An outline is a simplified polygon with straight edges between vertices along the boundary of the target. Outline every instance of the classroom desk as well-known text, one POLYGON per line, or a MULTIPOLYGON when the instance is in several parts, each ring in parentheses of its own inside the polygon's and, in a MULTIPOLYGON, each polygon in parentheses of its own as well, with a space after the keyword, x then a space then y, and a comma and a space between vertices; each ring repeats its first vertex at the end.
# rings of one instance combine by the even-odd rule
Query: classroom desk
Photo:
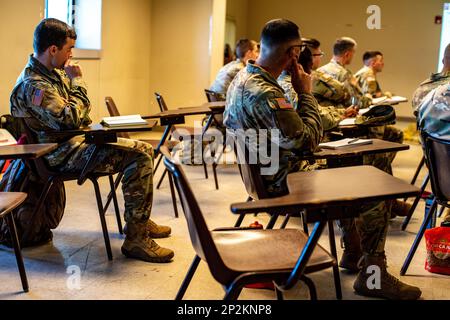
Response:
POLYGON ((16 145, 0 146, 0 160, 11 159, 9 160, 18 159, 33 159, 38 158, 56 149, 59 144, 53 143, 48 143, 46 144, 36 144, 16 145))
MULTIPOLYGON (((83 184, 87 178, 88 173, 90 173, 95 165, 94 160, 99 150, 99 146, 106 143, 113 143, 117 142, 117 134, 123 132, 138 132, 151 131, 158 122, 155 120, 147 120, 147 125, 129 126, 123 126, 109 127, 98 124, 94 124, 87 127, 72 130, 54 131, 50 131, 46 134, 53 137, 68 137, 80 135, 85 135, 85 143, 93 144, 96 146, 90 155, 77 181, 79 185, 83 184)), ((110 200, 108 196, 108 203, 110 200)))
MULTIPOLYGON (((11 159, 24 159, 29 160, 38 158, 56 149, 59 144, 53 143, 47 144, 36 144, 18 145, 0 146, 0 160, 11 159)), ((9 213, 4 215, 5 220, 6 219, 11 236, 15 254, 24 292, 28 292, 29 287, 24 264, 19 240, 17 235, 17 231, 13 216, 10 211, 9 213)), ((8 192, 10 190, 5 190, 6 192, 0 192, 0 203, 4 203, 9 197, 13 196, 17 197, 16 193, 8 192)), ((24 201, 26 197, 22 197, 20 203, 24 201)))
POLYGON ((352 206, 371 201, 379 201, 414 196, 420 192, 418 188, 371 166, 356 166, 295 173, 289 174, 287 179, 289 194, 282 197, 258 200, 251 202, 233 203, 230 210, 236 214, 244 214, 266 212, 274 214, 288 213, 293 214, 307 208, 306 221, 316 223, 294 269, 286 283, 280 287, 284 290, 290 289, 302 275, 309 259, 327 222, 332 220, 357 217, 359 212, 352 210, 352 206))
POLYGON ((202 114, 209 115, 207 122, 202 130, 202 136, 210 126, 214 118, 212 117, 216 114, 224 113, 223 112, 225 108, 225 101, 220 101, 216 102, 210 102, 203 104, 199 106, 189 107, 184 107, 172 110, 162 112, 152 115, 141 117, 144 119, 160 119, 160 124, 166 126, 165 130, 155 151, 155 157, 159 152, 160 148, 165 142, 169 135, 172 130, 173 126, 177 124, 184 124, 186 116, 198 115, 202 114))
POLYGON ((351 146, 335 149, 322 149, 317 151, 310 155, 304 155, 301 159, 308 160, 326 159, 329 168, 333 168, 354 165, 363 165, 363 156, 367 155, 401 151, 410 149, 409 145, 396 143, 378 139, 370 139, 374 142, 371 144, 351 146))

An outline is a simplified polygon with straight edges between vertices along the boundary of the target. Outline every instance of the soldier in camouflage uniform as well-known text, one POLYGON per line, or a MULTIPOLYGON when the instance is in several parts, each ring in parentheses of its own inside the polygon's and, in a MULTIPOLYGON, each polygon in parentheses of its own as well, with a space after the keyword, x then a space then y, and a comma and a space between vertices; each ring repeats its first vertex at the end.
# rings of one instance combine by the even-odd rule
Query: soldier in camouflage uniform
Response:
POLYGON ((418 109, 422 102, 422 99, 432 90, 441 85, 445 84, 450 83, 450 44, 448 44, 445 50, 443 60, 442 59, 443 65, 443 69, 441 72, 432 74, 430 78, 421 83, 420 85, 413 94, 412 105, 415 115, 417 115, 418 109))
MULTIPOLYGON (((418 125, 421 130, 434 137, 445 140, 450 141, 450 81, 445 84, 442 84, 430 91, 430 93, 423 98, 418 108, 418 125)), ((442 226, 450 227, 450 215, 447 209, 442 226)))
POLYGON ((213 84, 211 85, 210 90, 223 95, 225 99, 225 97, 229 86, 231 82, 237 74, 240 71, 246 67, 248 60, 257 60, 259 53, 259 46, 257 42, 253 40, 245 39, 240 39, 236 45, 236 55, 237 59, 227 64, 220 69, 213 84))
MULTIPOLYGON (((353 96, 358 101, 359 107, 364 108, 371 104, 372 98, 370 93, 364 93, 358 84, 356 79, 349 70, 345 68, 351 61, 355 52, 356 43, 352 38, 340 38, 335 44, 334 49, 334 57, 328 64, 319 68, 318 72, 326 74, 335 80, 335 81, 322 77, 315 78, 314 93, 320 104, 322 99, 331 101, 335 98, 334 103, 346 106, 350 104, 353 96), (338 92, 343 92, 340 96, 338 92)), ((375 138, 398 143, 403 143, 403 132, 393 126, 387 126, 370 127, 368 138, 375 138)), ((371 164, 382 170, 392 174, 392 168, 391 164, 395 156, 395 153, 387 153, 389 154, 375 155, 366 157, 366 163, 371 164)), ((395 202, 394 210, 396 214, 403 215, 408 212, 408 206, 402 202, 395 202)))
MULTIPOLYGON (((338 109, 332 106, 327 107, 323 107, 318 104, 319 113, 322 121, 323 131, 327 131, 335 128, 344 117, 344 113, 345 109, 338 109)), ((292 85, 291 75, 287 71, 283 71, 281 75, 278 77, 277 81, 283 89, 285 93, 286 99, 294 106, 299 106, 298 97, 292 85)))
MULTIPOLYGON (((34 33, 34 54, 30 56, 28 63, 19 77, 10 97, 12 116, 23 119, 39 143, 54 142, 60 144, 55 151, 46 156, 49 166, 62 172, 80 173, 93 149, 93 145, 85 144, 83 136, 57 138, 47 133, 53 131, 61 131, 75 129, 90 123, 89 113, 91 108, 80 66, 69 64, 76 38, 76 32, 63 22, 55 19, 45 19, 40 22, 34 33)), ((105 173, 124 172, 122 186, 125 202, 126 238, 121 250, 126 256, 152 262, 169 262, 174 254, 172 250, 160 247, 151 237, 167 237, 171 231, 169 227, 159 226, 149 219, 152 205, 153 185, 153 151, 151 145, 143 142, 120 138, 117 143, 102 145, 96 157, 93 172, 105 173)))
MULTIPOLYGON (((298 161, 292 161, 295 155, 305 151, 313 151, 321 139, 322 127, 316 101, 310 92, 310 77, 296 64, 302 47, 298 32, 298 28, 294 23, 284 20, 274 20, 271 25, 284 35, 282 39, 274 38, 270 33, 266 35, 264 30, 261 40, 262 49, 261 54, 256 62, 250 61, 244 70, 239 73, 232 82, 228 91, 226 105, 224 113, 224 123, 227 128, 236 130, 263 129, 278 129, 280 136, 277 147, 279 148, 279 169, 274 174, 262 176, 266 188, 270 195, 275 196, 287 193, 286 176, 291 171, 298 161), (290 69, 293 78, 292 83, 295 89, 299 94, 298 105, 293 106, 285 97, 282 87, 275 80, 284 69, 290 69), (278 55, 277 62, 273 62, 278 55)), ((271 139, 270 131, 268 131, 269 139, 271 139)), ((254 145, 248 145, 253 150, 254 145)))
MULTIPOLYGON (((357 112, 355 108, 351 107, 347 108, 343 106, 336 106, 323 100, 319 107, 319 112, 321 117, 324 134, 325 139, 326 132, 338 126, 339 122, 345 118, 353 116, 356 116, 357 112)), ((303 62, 307 68, 307 72, 311 74, 313 79, 320 76, 316 70, 320 65, 323 54, 320 49, 320 42, 316 39, 302 38, 303 43, 307 45, 306 49, 304 50, 299 58, 299 63, 303 62)), ((294 106, 298 104, 298 96, 293 87, 291 81, 291 77, 288 71, 284 70, 278 78, 277 80, 281 87, 284 89, 286 97, 294 106)), ((347 92, 343 90, 335 94, 340 98, 347 92)), ((340 83, 329 76, 322 74, 331 80, 337 82, 340 86, 340 83)), ((317 82, 313 80, 313 84, 317 82)))
POLYGON ((377 73, 382 72, 384 65, 384 59, 382 53, 378 51, 369 51, 364 53, 363 57, 364 67, 359 70, 355 75, 356 78, 361 89, 364 94, 368 94, 372 97, 375 98, 383 96, 393 96, 388 92, 383 92, 378 82, 376 77, 377 73))
MULTIPOLYGON (((249 63, 246 68, 236 76, 229 88, 224 115, 224 123, 229 129, 240 130, 279 129, 280 133, 279 148, 280 167, 276 174, 262 177, 267 190, 272 195, 278 195, 288 192, 286 185, 286 176, 296 165, 289 161, 293 154, 298 154, 304 151, 313 151, 321 139, 321 122, 316 101, 311 94, 311 78, 297 63, 298 58, 302 44, 297 25, 292 22, 282 19, 268 21, 263 30, 261 36, 261 55, 255 63, 249 63), (285 98, 283 90, 276 80, 283 70, 289 70, 292 77, 292 84, 298 96, 298 106, 294 106, 285 98)), ((370 296, 376 296, 392 299, 417 299, 421 293, 419 289, 400 282, 387 272, 384 251, 388 221, 387 213, 384 202, 365 204, 359 208, 361 213, 359 227, 361 234, 361 244, 364 255, 363 268, 360 272, 355 282, 354 287, 357 293, 370 296), (368 279, 367 268, 372 265, 379 265, 381 273, 381 289, 370 290, 367 286, 368 279)))

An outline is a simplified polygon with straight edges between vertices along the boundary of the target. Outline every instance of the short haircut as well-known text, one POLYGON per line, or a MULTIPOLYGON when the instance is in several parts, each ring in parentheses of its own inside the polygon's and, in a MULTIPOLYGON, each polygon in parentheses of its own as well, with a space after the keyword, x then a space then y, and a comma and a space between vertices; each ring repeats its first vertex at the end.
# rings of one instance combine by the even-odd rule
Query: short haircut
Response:
POLYGON ((77 36, 75 30, 65 23, 59 20, 53 18, 49 18, 41 21, 36 28, 34 34, 34 38, 33 45, 34 51, 38 54, 44 53, 46 49, 55 44, 60 50, 65 45, 67 38, 70 38, 76 40, 77 36))
POLYGON ((336 56, 340 56, 351 50, 356 46, 356 42, 354 39, 347 37, 343 37, 338 39, 337 39, 333 47, 333 54, 336 56))
POLYGON ((237 58, 242 59, 245 55, 247 51, 252 50, 259 45, 258 44, 256 41, 247 39, 241 39, 237 41, 236 46, 236 50, 235 48, 237 58))
POLYGON ((270 21, 266 23, 262 31, 261 36, 261 42, 268 46, 278 46, 281 44, 287 43, 294 40, 300 39, 299 27, 293 22, 285 19, 276 19, 270 21))
POLYGON ((302 42, 308 46, 306 47, 313 49, 317 49, 319 48, 321 44, 317 39, 313 38, 302 38, 302 42))
POLYGON ((384 55, 379 51, 368 51, 363 54, 363 62, 366 63, 371 59, 374 58, 379 55, 382 56, 384 55))

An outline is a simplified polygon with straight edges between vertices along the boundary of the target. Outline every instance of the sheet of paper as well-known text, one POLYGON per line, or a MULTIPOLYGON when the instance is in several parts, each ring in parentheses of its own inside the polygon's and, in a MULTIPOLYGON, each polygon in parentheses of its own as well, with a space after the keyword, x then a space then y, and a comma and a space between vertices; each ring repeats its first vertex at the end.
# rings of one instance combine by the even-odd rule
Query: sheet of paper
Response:
POLYGON ((143 125, 148 123, 139 115, 128 115, 126 116, 106 117, 102 119, 102 123, 108 126, 117 126, 136 125, 143 125))
POLYGON ((347 138, 331 142, 321 143, 318 146, 324 149, 336 149, 360 145, 372 144, 374 142, 370 139, 349 138, 347 138))
POLYGON ((372 104, 375 105, 383 103, 388 99, 386 96, 384 96, 377 98, 373 98, 372 100, 372 104))
POLYGON ((347 119, 343 119, 339 124, 339 126, 342 126, 355 125, 355 122, 356 118, 345 118, 347 119))

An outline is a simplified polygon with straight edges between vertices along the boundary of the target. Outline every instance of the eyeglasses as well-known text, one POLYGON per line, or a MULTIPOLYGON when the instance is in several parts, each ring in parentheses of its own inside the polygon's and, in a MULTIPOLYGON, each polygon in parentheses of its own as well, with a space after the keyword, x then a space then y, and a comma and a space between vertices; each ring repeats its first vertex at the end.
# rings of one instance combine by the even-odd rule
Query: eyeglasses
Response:
POLYGON ((297 47, 300 48, 300 52, 303 52, 307 46, 307 44, 302 44, 300 45, 295 45, 291 46, 287 49, 287 53, 288 52, 293 48, 297 47))
POLYGON ((325 54, 323 52, 316 54, 312 54, 313 57, 318 56, 323 57, 325 54))

